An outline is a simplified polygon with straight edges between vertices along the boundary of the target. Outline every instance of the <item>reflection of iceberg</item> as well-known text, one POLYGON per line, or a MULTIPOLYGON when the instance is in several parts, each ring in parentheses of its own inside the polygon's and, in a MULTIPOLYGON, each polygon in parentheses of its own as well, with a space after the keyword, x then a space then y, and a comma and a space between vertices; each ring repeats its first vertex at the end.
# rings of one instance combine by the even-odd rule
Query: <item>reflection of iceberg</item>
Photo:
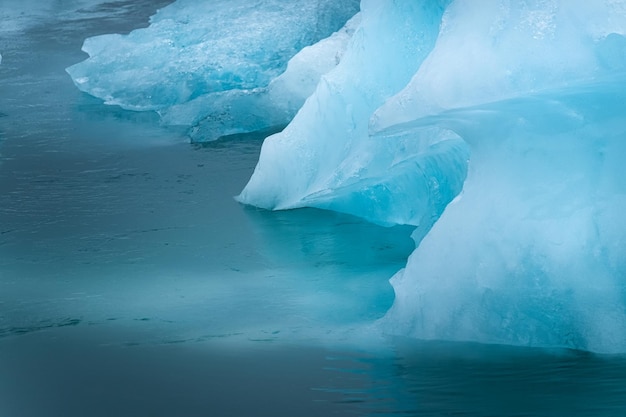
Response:
MULTIPOLYGON (((254 233, 250 238, 259 242, 260 252, 269 270, 288 276, 289 300, 279 301, 283 303, 296 303, 300 315, 310 321, 320 321, 327 325, 352 325, 381 318, 393 303, 393 290, 387 278, 400 268, 414 247, 410 234, 413 228, 408 226, 381 227, 351 216, 329 211, 310 209, 278 211, 270 211, 247 207, 245 212, 250 218, 254 233)), ((272 291, 267 287, 258 292, 272 291)))
POLYGON ((300 71, 300 80, 288 76, 274 86, 271 97, 265 97, 268 85, 287 68, 287 62, 301 50, 340 29, 358 10, 358 0, 335 2, 327 0, 315 1, 300 1, 264 0, 260 3, 241 0, 198 2, 191 0, 179 0, 152 16, 150 28, 136 30, 127 35, 105 35, 86 39, 83 49, 91 58, 67 69, 78 88, 104 100, 108 104, 116 104, 126 109, 159 111, 167 124, 196 125, 208 118, 207 125, 195 130, 197 140, 212 139, 224 135, 258 130, 287 123, 304 100, 312 91, 321 73, 328 71, 339 58, 351 31, 349 26, 328 40, 303 53, 291 65, 300 69, 304 60, 307 64, 307 71, 300 71), (252 112, 247 119, 240 120, 240 115, 252 112), (283 103, 289 100, 295 101, 291 105, 283 103))
MULTIPOLYGON (((532 0, 523 2, 439 0, 397 0, 393 2, 361 0, 361 13, 335 35, 307 49, 301 42, 275 66, 252 65, 240 74, 255 75, 249 84, 246 77, 221 79, 215 74, 220 93, 203 96, 207 90, 191 64, 198 56, 174 42, 166 48, 186 66, 163 70, 174 88, 164 91, 145 89, 140 84, 151 77, 131 83, 123 71, 118 79, 119 97, 148 98, 147 108, 159 109, 165 122, 193 124, 199 138, 270 128, 288 121, 321 76, 321 79, 285 130, 266 139, 254 174, 237 200, 268 209, 315 207, 356 215, 379 224, 405 224, 418 226, 412 237, 418 245, 404 269, 392 279, 396 294, 395 304, 380 324, 385 331, 418 337, 530 345, 563 346, 609 352, 626 352, 626 220, 626 173, 621 161, 626 155, 626 1, 532 0), (279 83, 288 59, 301 49, 282 76, 289 81, 304 77, 306 89, 291 90, 298 82, 279 83), (324 56, 325 64, 308 74, 309 64, 324 56)), ((357 8, 332 9, 328 2, 326 15, 337 18, 309 44, 340 28, 357 8)), ((133 32, 154 47, 165 38, 151 38, 151 32, 133 32)), ((89 77, 111 74, 112 68, 92 66, 89 77)), ((251 10, 241 9, 242 19, 259 19, 251 10)), ((165 11, 153 19, 152 29, 161 26, 165 11)), ((185 22, 177 18, 168 22, 179 31, 185 22)), ((279 41, 292 42, 289 28, 279 41)), ((69 68, 78 85, 82 76, 69 68)), ((233 50, 234 55, 251 50, 245 47, 233 50)), ((177 62, 160 54, 160 62, 177 62)), ((295 20, 285 20, 286 29, 295 20)))

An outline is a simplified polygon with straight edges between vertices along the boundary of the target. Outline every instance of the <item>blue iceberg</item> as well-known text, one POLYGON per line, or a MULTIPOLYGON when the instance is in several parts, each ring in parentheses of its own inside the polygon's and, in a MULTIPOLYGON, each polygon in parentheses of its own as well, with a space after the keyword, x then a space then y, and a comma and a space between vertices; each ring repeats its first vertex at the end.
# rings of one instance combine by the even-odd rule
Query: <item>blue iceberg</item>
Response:
POLYGON ((309 98, 291 124, 280 133, 266 139, 262 149, 259 163, 249 183, 238 198, 242 202, 270 209, 285 209, 309 206, 353 214, 381 224, 406 224, 418 226, 425 233, 432 225, 452 198, 461 190, 467 167, 468 149, 462 139, 452 131, 434 126, 407 135, 401 132, 382 139, 369 135, 369 118, 386 100, 405 86, 435 43, 446 2, 399 2, 392 7, 373 0, 362 4, 362 20, 341 63, 332 71, 324 75, 314 94, 309 98), (408 196, 423 196, 416 200, 408 196))
POLYGON ((374 1, 362 1, 362 24, 357 30, 342 62, 326 76, 286 130, 266 139, 256 171, 239 198, 243 202, 274 209, 314 206, 354 214, 377 222, 418 226, 413 236, 418 246, 404 269, 391 279, 397 296, 393 307, 379 324, 386 332, 426 339, 465 340, 533 346, 557 346, 606 352, 626 352, 626 222, 619 213, 626 213, 626 171, 620 161, 626 154, 626 85, 625 12, 624 3, 588 4, 564 2, 527 2, 505 6, 498 2, 424 2, 400 1, 385 5, 374 1))
POLYGON ((309 61, 308 80, 299 80, 299 86, 285 76, 270 89, 271 97, 267 97, 268 85, 286 70, 289 60, 304 49, 340 30, 358 10, 359 0, 335 2, 329 0, 307 1, 264 0, 260 2, 221 0, 202 2, 179 0, 152 15, 150 27, 133 31, 127 35, 111 34, 86 39, 82 48, 90 58, 66 69, 78 88, 111 104, 130 110, 160 112, 166 124, 192 126, 192 137, 199 141, 216 139, 230 134, 266 129, 287 124, 304 100, 312 91, 320 75, 335 65, 349 36, 350 26, 313 50, 304 52, 292 65, 298 67, 298 61, 309 61), (248 121, 238 116, 257 112, 256 117, 248 116, 248 121), (283 105, 288 100, 296 102, 290 106, 283 105), (272 105, 275 101, 278 107, 274 110, 272 105))
POLYGON ((626 240, 626 174, 622 160, 626 152, 626 113, 621 105, 626 99, 626 78, 612 80, 446 112, 419 121, 450 126, 469 143, 472 151, 469 172, 461 195, 451 203, 411 256, 406 267, 391 279, 397 294, 394 305, 380 324, 389 332, 427 339, 464 340, 530 346, 558 346, 602 352, 624 352, 626 347, 626 261, 623 256, 626 240))
POLYGON ((237 199, 243 203, 273 210, 313 207, 355 215, 381 225, 412 225, 416 248, 404 268, 391 279, 396 294, 393 308, 376 324, 386 333, 422 338, 570 348, 604 352, 626 352, 626 167, 626 11, 626 1, 531 0, 523 2, 431 0, 361 1, 359 14, 354 4, 339 7, 327 2, 299 2, 297 17, 289 13, 285 2, 268 10, 286 12, 271 22, 281 34, 275 43, 269 37, 219 42, 207 68, 205 46, 188 48, 180 34, 211 26, 213 16, 190 24, 179 14, 215 16, 226 32, 268 23, 267 10, 241 5, 235 15, 226 14, 223 1, 200 6, 181 0, 154 16, 151 27, 126 36, 95 38, 84 43, 91 59, 67 70, 81 89, 128 108, 158 110, 166 123, 191 125, 198 140, 289 124, 280 132, 265 139, 256 170, 237 199), (140 45, 155 64, 147 67, 133 58, 121 64, 120 60, 140 45), (115 51, 112 56, 102 49, 105 45, 115 51))

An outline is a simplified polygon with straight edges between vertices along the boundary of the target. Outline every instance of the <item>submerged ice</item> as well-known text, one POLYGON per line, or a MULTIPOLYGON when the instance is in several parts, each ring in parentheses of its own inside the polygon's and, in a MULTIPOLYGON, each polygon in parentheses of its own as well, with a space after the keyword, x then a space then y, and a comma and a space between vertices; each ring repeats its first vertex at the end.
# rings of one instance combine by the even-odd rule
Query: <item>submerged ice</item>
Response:
POLYGON ((150 27, 125 36, 108 36, 85 41, 90 59, 67 70, 81 89, 127 108, 158 110, 166 123, 193 125, 198 140, 291 123, 281 132, 266 138, 255 173, 237 200, 268 209, 315 207, 356 215, 379 224, 404 224, 416 226, 413 236, 417 246, 404 269, 391 278, 396 294, 394 305, 378 325, 386 332, 428 339, 466 340, 533 346, 557 346, 605 352, 626 352, 626 170, 623 163, 626 147, 626 1, 538 0, 523 1, 399 0, 392 2, 362 0, 358 15, 356 4, 338 7, 329 2, 266 3, 260 8, 241 5, 233 15, 223 1, 193 9, 191 2, 180 1, 156 14, 150 27), (218 21, 218 41, 189 47, 188 36, 207 32, 218 21), (259 28, 254 37, 242 28, 259 28))

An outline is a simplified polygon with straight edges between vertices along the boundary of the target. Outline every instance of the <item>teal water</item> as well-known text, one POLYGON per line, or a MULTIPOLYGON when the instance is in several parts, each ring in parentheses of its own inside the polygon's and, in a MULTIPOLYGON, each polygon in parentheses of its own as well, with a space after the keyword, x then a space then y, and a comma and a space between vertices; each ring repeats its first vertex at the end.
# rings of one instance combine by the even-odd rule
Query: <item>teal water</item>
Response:
POLYGON ((121 32, 147 24, 147 17, 168 1, 124 1, 96 4, 88 1, 36 3, 7 0, 1 4, 0 17, 11 24, 0 26, 0 257, 0 416, 280 416, 383 415, 430 416, 623 416, 626 411, 626 358, 574 352, 416 341, 384 337, 371 325, 391 307, 394 295, 388 279, 404 265, 413 248, 409 228, 381 228, 348 216, 314 209, 272 213, 239 205, 232 197, 242 189, 253 170, 263 137, 236 137, 202 146, 191 145, 181 132, 160 127, 156 115, 126 112, 79 93, 63 69, 85 57, 79 50, 84 38, 100 33, 121 32))

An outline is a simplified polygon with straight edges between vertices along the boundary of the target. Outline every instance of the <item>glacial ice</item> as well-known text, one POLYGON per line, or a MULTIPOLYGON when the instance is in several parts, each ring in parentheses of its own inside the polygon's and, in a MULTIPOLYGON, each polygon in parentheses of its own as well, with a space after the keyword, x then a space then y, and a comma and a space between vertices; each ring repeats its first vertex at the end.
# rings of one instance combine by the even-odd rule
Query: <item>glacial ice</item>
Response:
POLYGON ((613 80, 442 113, 424 122, 451 126, 470 143, 472 152, 469 172, 462 194, 451 204, 411 256, 405 269, 394 276, 392 281, 396 294, 394 305, 380 324, 388 332, 428 339, 460 340, 533 346, 557 346, 611 353, 626 351, 626 219, 626 170, 622 162, 626 151, 626 111, 621 104, 626 100, 626 77, 613 80))
POLYGON ((306 46, 290 59, 284 72, 271 80, 269 85, 252 89, 233 89, 204 95, 189 101, 159 111, 165 124, 191 126, 189 134, 192 140, 198 142, 207 141, 234 134, 267 130, 277 127, 281 128, 291 121, 308 96, 312 94, 322 75, 328 72, 338 64, 356 27, 361 20, 358 13, 339 30, 328 37, 310 46, 306 46))
MULTIPOLYGON (((274 67, 255 55, 242 67, 222 73, 200 66, 204 45, 189 49, 165 35, 207 25, 205 21, 188 23, 177 15, 186 5, 190 22, 196 14, 190 1, 181 0, 153 17, 151 28, 127 36, 89 39, 84 46, 93 58, 68 70, 81 89, 103 76, 105 89, 91 93, 126 106, 158 109, 166 123, 194 124, 198 140, 271 127, 292 120, 283 131, 265 139, 256 170, 237 200, 272 210, 314 207, 352 214, 383 225, 402 224, 417 226, 413 235, 417 247, 403 268, 391 280, 396 296, 392 309, 377 323, 384 332, 426 339, 460 340, 533 346, 556 346, 604 352, 626 352, 626 170, 623 163, 626 146, 626 0, 528 0, 524 2, 443 0, 361 0, 361 12, 333 35, 356 11, 356 7, 336 10, 324 2, 321 7, 337 19, 313 38, 289 50, 294 28, 317 22, 318 18, 286 18, 279 42, 288 51, 274 67), (149 57, 159 74, 131 59, 123 64, 92 48, 115 45, 115 57, 123 56, 125 48, 141 49, 141 57, 149 57), (208 81, 222 86, 208 92, 208 81)), ((254 23, 265 14, 241 6, 236 16, 218 9, 226 4, 218 1, 196 7, 222 17, 220 30, 254 23)), ((248 50, 275 51, 276 43, 256 37, 230 51, 239 63, 248 50)), ((220 45, 228 51, 235 42, 220 45)), ((223 56, 225 66, 233 61, 223 56)))
POLYGON ((374 1, 362 3, 363 21, 338 67, 326 75, 290 125, 282 132, 266 139, 255 173, 239 198, 243 202, 273 209, 313 206, 351 213, 382 223, 402 223, 420 225, 414 234, 417 248, 406 265, 392 280, 396 295, 394 306, 378 324, 387 332, 427 339, 465 340, 535 346, 559 346, 605 352, 626 352, 626 223, 620 213, 626 213, 626 171, 620 161, 626 154, 625 64, 626 2, 500 1, 439 3, 440 9, 424 10, 434 3, 406 1, 384 5, 374 1), (461 194, 439 216, 465 179, 466 143, 472 152, 469 173, 461 194))
POLYGON ((450 201, 460 190, 465 177, 468 154, 464 142, 451 131, 434 126, 408 136, 401 134, 382 139, 369 137, 368 118, 387 99, 406 85, 434 44, 443 12, 447 1, 431 2, 399 1, 391 5, 372 0, 361 3, 362 22, 355 33, 342 60, 336 68, 323 76, 314 94, 309 98, 291 123, 282 132, 267 138, 261 151, 260 160, 250 181, 238 198, 241 202, 271 209, 283 209, 307 206, 334 210, 359 216, 381 224, 407 224, 420 226, 420 230, 427 231, 450 201), (424 196, 419 199, 407 199, 407 195, 424 196))
POLYGON ((408 85, 376 111, 369 123, 373 137, 435 125, 451 129, 471 146, 471 162, 463 193, 446 211, 409 259, 407 266, 391 280, 397 293, 394 305, 381 324, 387 331, 429 339, 463 340, 537 346, 559 346, 603 352, 626 352, 626 224, 621 213, 626 213, 626 170, 620 161, 626 154, 626 41, 626 3, 622 2, 550 2, 513 3, 506 9, 497 4, 456 2, 446 11, 437 45, 408 85))
POLYGON ((467 107, 561 87, 565 88, 586 80, 626 69, 626 39, 623 35, 626 19, 623 2, 610 0, 589 2, 581 0, 563 1, 554 0, 544 1, 506 2, 487 0, 478 2, 455 1, 446 11, 436 46, 405 88, 376 111, 371 120, 372 131, 378 131, 387 127, 453 108, 467 107))
MULTIPOLYGON (((350 26, 312 51, 303 52, 298 60, 307 62, 307 72, 299 72, 304 79, 295 80, 302 85, 293 85, 285 76, 280 83, 276 78, 287 69, 287 62, 304 48, 316 43, 342 28, 347 21, 358 12, 358 0, 336 2, 329 0, 307 1, 264 0, 259 2, 244 0, 218 0, 207 2, 179 0, 157 12, 148 28, 138 29, 127 35, 112 34, 86 38, 83 47, 89 58, 68 68, 68 72, 79 89, 103 100, 108 104, 118 105, 125 109, 140 111, 154 110, 162 113, 166 124, 196 126, 193 137, 197 140, 209 140, 233 133, 260 130, 289 122, 305 98, 311 93, 321 74, 335 65, 350 33, 350 26), (268 94, 268 84, 276 81, 268 94)), ((295 61, 292 66, 303 66, 295 61)))

